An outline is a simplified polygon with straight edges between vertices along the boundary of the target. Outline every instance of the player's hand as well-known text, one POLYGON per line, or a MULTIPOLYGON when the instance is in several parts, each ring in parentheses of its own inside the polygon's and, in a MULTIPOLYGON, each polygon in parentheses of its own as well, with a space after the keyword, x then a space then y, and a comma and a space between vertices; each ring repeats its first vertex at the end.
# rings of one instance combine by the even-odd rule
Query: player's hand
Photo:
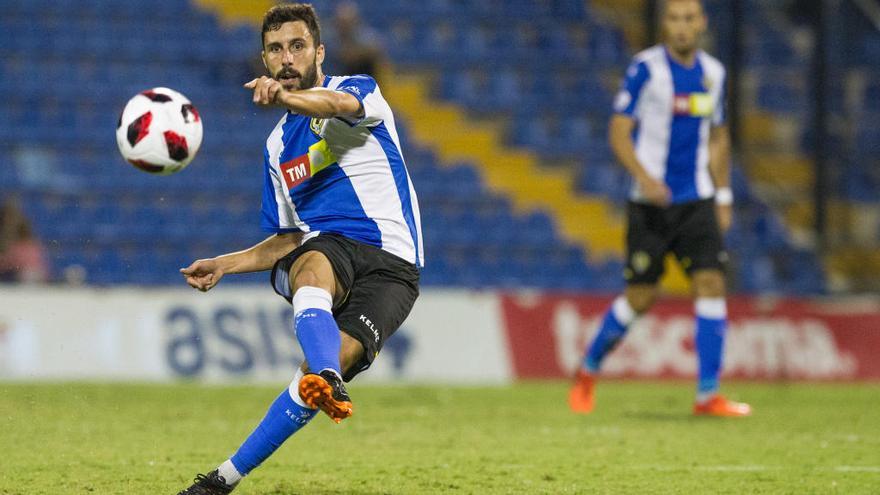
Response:
POLYGON ((665 183, 650 176, 646 176, 638 180, 639 189, 644 198, 650 203, 654 205, 663 207, 667 206, 671 203, 672 195, 670 189, 665 183))
POLYGON ((188 267, 180 269, 181 274, 184 276, 185 280, 190 286, 203 292, 205 292, 217 285, 224 274, 223 270, 215 259, 202 259, 194 262, 188 267))
POLYGON ((732 224, 733 210, 732 205, 716 205, 716 212, 719 228, 722 234, 725 234, 730 228, 732 224))
POLYGON ((254 79, 245 84, 244 87, 253 90, 253 103, 264 106, 278 104, 278 99, 284 90, 280 82, 266 76, 261 76, 260 78, 254 79))

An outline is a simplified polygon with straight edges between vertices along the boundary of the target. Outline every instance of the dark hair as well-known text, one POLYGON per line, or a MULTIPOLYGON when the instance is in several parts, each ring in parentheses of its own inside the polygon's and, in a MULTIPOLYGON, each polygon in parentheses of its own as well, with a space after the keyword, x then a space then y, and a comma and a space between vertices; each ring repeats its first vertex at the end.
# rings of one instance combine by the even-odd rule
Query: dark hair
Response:
POLYGON ((292 3, 288 4, 279 4, 269 9, 264 16, 262 24, 261 37, 261 45, 264 44, 264 36, 266 32, 280 29, 281 25, 287 22, 303 21, 307 27, 314 40, 315 48, 321 44, 320 27, 317 15, 312 5, 303 3, 292 3))
MULTIPOLYGON (((660 0, 657 11, 660 14, 664 14, 671 0, 660 0)), ((700 5, 702 11, 706 14, 706 9, 703 0, 696 0, 700 5)))

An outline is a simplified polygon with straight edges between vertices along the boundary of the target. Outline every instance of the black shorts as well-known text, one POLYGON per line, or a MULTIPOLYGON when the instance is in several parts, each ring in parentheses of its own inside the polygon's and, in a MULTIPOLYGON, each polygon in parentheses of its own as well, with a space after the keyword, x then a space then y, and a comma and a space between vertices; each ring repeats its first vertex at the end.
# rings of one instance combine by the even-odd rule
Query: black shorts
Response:
POLYGON ((271 282, 276 292, 292 303, 292 296, 289 281, 289 271, 295 260, 304 253, 311 251, 321 252, 329 259, 338 282, 346 293, 341 303, 334 303, 333 314, 340 330, 356 339, 363 345, 365 352, 360 362, 345 372, 343 377, 346 382, 370 366, 386 340, 397 330, 409 314, 419 293, 419 270, 415 265, 381 249, 335 234, 319 234, 277 261, 272 271, 271 282))
POLYGON ((689 276, 696 271, 706 269, 725 269, 727 258, 715 211, 715 203, 713 198, 664 207, 659 207, 642 203, 628 202, 627 260, 624 274, 627 284, 656 284, 664 271, 664 261, 667 253, 672 251, 689 276))

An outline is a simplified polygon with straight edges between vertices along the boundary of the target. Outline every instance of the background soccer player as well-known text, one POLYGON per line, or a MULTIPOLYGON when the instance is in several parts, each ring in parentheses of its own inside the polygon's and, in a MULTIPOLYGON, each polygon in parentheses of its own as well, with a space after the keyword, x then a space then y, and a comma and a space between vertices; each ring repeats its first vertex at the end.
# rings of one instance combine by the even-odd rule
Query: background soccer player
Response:
POLYGON ((386 339, 402 324, 418 295, 419 269, 423 259, 418 203, 403 161, 393 115, 374 80, 369 76, 335 77, 322 74, 324 53, 317 16, 310 5, 292 4, 273 7, 265 15, 262 28, 263 60, 269 74, 244 85, 253 91, 254 104, 279 106, 288 109, 266 141, 261 226, 274 234, 250 249, 198 261, 181 271, 190 285, 205 292, 215 286, 225 274, 271 270, 274 290, 293 304, 297 336, 307 361, 270 407, 264 419, 233 456, 207 475, 200 475, 183 494, 224 494, 230 492, 242 478, 269 457, 284 441, 310 421, 319 408, 338 422, 352 414, 352 405, 343 383, 369 367, 386 339))
POLYGON ((594 408, 594 381, 603 360, 623 337, 636 318, 651 307, 657 296, 657 283, 663 272, 666 253, 672 252, 692 279, 696 317, 696 349, 699 361, 699 376, 694 414, 741 416, 751 413, 748 405, 729 401, 718 393, 727 314, 723 266, 726 258, 721 233, 729 228, 732 216, 732 194, 729 185, 729 136, 724 113, 725 69, 719 61, 699 49, 700 39, 708 24, 700 0, 669 0, 663 4, 661 13, 664 43, 639 53, 627 71, 624 84, 615 101, 615 114, 610 121, 610 143, 617 158, 636 181, 628 208, 627 261, 625 273, 628 288, 612 304, 586 354, 569 397, 569 405, 575 412, 588 413, 594 408))

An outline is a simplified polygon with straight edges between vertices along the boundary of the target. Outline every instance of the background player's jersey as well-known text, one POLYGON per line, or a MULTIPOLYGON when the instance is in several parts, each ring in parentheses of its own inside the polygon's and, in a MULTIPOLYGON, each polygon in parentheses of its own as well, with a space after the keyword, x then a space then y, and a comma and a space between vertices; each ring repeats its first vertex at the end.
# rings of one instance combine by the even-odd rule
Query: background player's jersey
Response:
POLYGON ((324 87, 353 95, 362 103, 365 115, 361 120, 349 122, 340 118, 316 119, 288 112, 279 122, 268 138, 264 155, 265 171, 261 226, 267 231, 278 233, 298 231, 306 232, 305 240, 322 232, 335 233, 380 248, 419 266, 423 265, 422 236, 417 198, 404 162, 393 116, 374 79, 368 76, 335 77, 326 75, 324 87))
MULTIPOLYGON (((672 59, 664 46, 660 45, 648 49, 636 55, 627 72, 623 87, 617 96, 614 104, 616 112, 633 117, 637 122, 634 138, 636 156, 652 177, 664 181, 671 190, 673 203, 682 203, 712 197, 716 191, 708 168, 709 158, 708 142, 711 127, 723 125, 725 120, 724 104, 726 76, 724 67, 718 60, 699 50, 693 67, 686 67, 672 59)), ((643 198, 635 186, 631 197, 637 202, 643 198)))

